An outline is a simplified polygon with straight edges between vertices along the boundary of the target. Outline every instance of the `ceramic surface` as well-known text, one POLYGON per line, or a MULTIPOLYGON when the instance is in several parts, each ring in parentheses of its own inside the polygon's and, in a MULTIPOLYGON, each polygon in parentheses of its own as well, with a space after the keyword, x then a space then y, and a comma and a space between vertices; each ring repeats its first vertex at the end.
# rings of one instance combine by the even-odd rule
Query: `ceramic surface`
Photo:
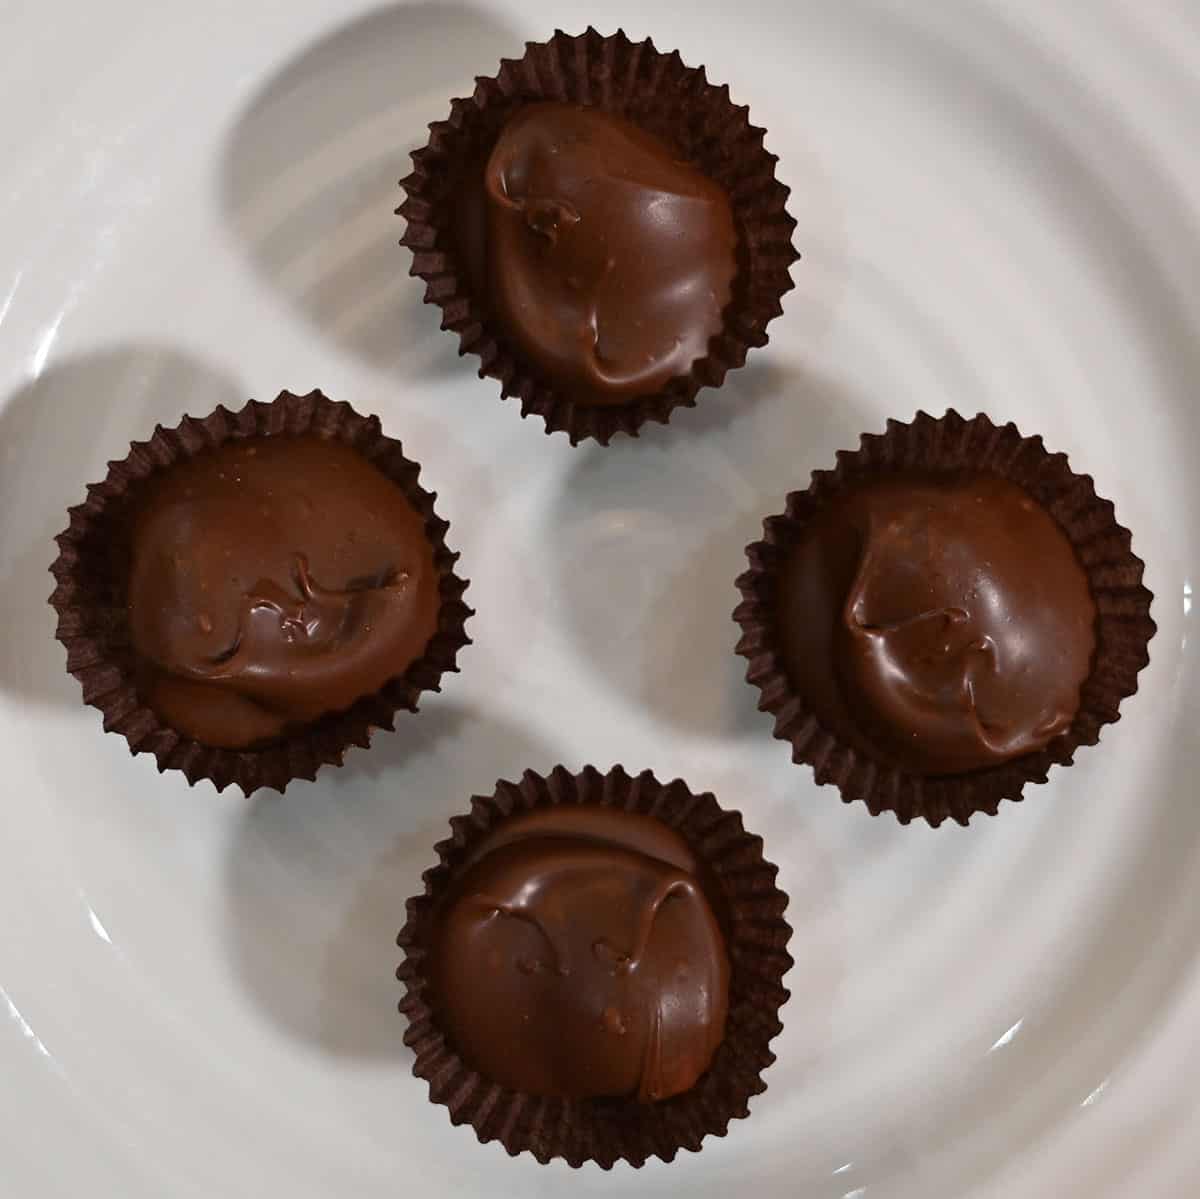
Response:
POLYGON ((1193 587, 1200 574, 1200 244, 1199 11, 1193 3, 900 2, 425 3, 372 8, 354 0, 0 3, 0 554, 4 623, 0 647, 0 1195, 189 1197, 731 1195, 794 1199, 1195 1195, 1200 1165, 1195 1079, 1200 1073, 1200 675, 1193 587), (1013 419, 1094 476, 1145 557, 1159 631, 1139 693, 1078 765, 968 829, 901 827, 814 785, 771 734, 734 656, 733 582, 762 516, 866 429, 948 406, 1013 419), (427 1101, 401 1040, 393 938, 448 818, 501 777, 558 763, 650 767, 743 809, 790 892, 795 969, 768 1090, 727 1136, 669 1165, 573 1172, 480 1146, 427 1101), (477 612, 460 674, 394 734, 280 798, 253 799, 159 775, 83 707, 54 637, 47 568, 67 506, 158 421, 314 385, 382 417, 439 493, 477 612), (592 22, 677 47, 750 106, 791 187, 803 260, 769 347, 696 408, 607 449, 547 437, 459 359, 407 270, 395 184, 428 123, 525 40, 592 22))

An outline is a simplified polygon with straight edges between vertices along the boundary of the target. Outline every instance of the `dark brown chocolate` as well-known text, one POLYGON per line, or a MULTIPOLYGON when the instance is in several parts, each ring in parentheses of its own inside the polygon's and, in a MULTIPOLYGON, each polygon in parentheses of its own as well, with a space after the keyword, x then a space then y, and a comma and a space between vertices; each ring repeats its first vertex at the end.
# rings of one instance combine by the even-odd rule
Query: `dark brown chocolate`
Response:
POLYGON ((736 235, 729 196, 719 185, 679 157, 667 144, 630 122, 597 109, 567 103, 546 102, 523 105, 505 124, 482 173, 485 219, 463 235, 473 277, 485 283, 491 308, 532 364, 574 402, 591 405, 621 404, 661 390, 672 378, 686 375, 720 330, 736 269, 736 235))
POLYGON ((992 475, 903 474, 858 484, 831 499, 802 529, 780 576, 777 618, 781 658, 794 687, 804 694, 823 725, 870 757, 915 774, 946 775, 989 767, 1042 748, 1072 725, 1095 650, 1097 613, 1086 575, 1066 535, 1050 514, 1017 485, 992 475))
POLYGON ((341 711, 403 673, 424 651, 438 623, 438 580, 424 522, 397 486, 348 445, 310 435, 247 438, 178 463, 149 481, 138 496, 126 524, 128 616, 144 700, 169 725, 211 747, 240 748, 261 744, 330 712, 341 711))
POLYGON ((541 809, 507 819, 475 846, 438 909, 428 945, 431 1004, 447 1038, 481 1075, 510 1089, 536 1095, 575 1098, 626 1097, 649 1103, 689 1090, 708 1068, 725 1032, 730 971, 724 938, 703 883, 700 865, 682 838, 652 817, 589 805, 541 809))

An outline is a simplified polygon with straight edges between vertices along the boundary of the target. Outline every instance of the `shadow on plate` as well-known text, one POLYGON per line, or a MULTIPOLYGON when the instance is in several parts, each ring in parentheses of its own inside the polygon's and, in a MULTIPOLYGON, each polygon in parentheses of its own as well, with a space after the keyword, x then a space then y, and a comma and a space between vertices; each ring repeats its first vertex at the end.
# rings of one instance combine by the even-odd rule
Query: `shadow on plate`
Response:
POLYGON ((263 1013, 287 1034, 341 1057, 408 1060, 395 971, 402 957, 395 940, 405 921, 405 901, 423 890, 422 872, 437 862, 434 845, 449 835, 448 818, 467 810, 472 794, 490 793, 498 778, 516 778, 527 768, 545 771, 553 766, 548 749, 517 728, 429 696, 427 709, 412 717, 399 716, 396 733, 377 732, 371 749, 351 751, 346 768, 323 775, 318 785, 296 785, 283 796, 258 796, 248 805, 232 839, 226 868, 227 938, 233 967, 242 985, 263 1013))
POLYGON ((788 491, 807 486, 812 469, 832 465, 836 450, 856 445, 861 432, 879 423, 844 385, 807 367, 783 365, 764 357, 752 360, 696 412, 679 413, 679 427, 650 429, 636 442, 621 441, 608 448, 581 448, 548 524, 564 621, 591 664, 624 695, 679 729, 705 737, 769 734, 769 719, 755 712, 756 695, 744 682, 745 663, 733 653, 739 633, 730 616, 739 598, 733 582, 746 567, 744 548, 761 535, 762 519, 781 510, 788 491))
POLYGON ((323 38, 278 72, 253 99, 232 130, 222 168, 222 199, 228 223, 257 269, 317 330, 341 347, 382 370, 403 365, 436 376, 457 371, 457 339, 440 331, 437 310, 423 306, 423 283, 408 277, 410 254, 398 245, 404 224, 393 212, 403 197, 397 182, 410 171, 409 152, 426 141, 429 122, 446 118, 452 98, 473 92, 474 77, 493 73, 502 57, 520 52, 522 39, 493 15, 464 3, 417 3, 380 8, 323 38))
POLYGON ((130 344, 56 362, 4 400, 0 410, 0 584, 4 596, 5 628, 0 643, 0 687, 36 702, 78 704, 79 688, 65 672, 65 653, 54 639, 55 617, 47 602, 54 585, 48 569, 58 553, 53 538, 68 525, 67 508, 83 501, 88 484, 104 478, 107 460, 124 456, 131 440, 147 438, 157 423, 174 424, 186 413, 202 415, 220 403, 239 408, 246 399, 236 382, 194 358, 167 346, 130 344))

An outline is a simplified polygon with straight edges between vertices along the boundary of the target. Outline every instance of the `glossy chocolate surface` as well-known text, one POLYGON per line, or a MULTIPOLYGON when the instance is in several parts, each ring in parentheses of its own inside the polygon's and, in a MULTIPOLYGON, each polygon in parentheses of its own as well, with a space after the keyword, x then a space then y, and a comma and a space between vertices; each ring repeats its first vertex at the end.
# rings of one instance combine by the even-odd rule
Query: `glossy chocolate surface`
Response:
POLYGON ((665 143, 629 122, 596 109, 552 102, 524 105, 504 126, 483 171, 484 228, 463 239, 467 257, 485 255, 486 266, 475 263, 471 274, 484 283, 491 308, 536 369, 578 403, 617 404, 660 391, 670 379, 687 374, 720 329, 736 268, 736 238, 729 197, 719 185, 679 158, 665 143))
POLYGON ((170 725, 211 747, 243 748, 277 737, 290 728, 346 708, 402 673, 423 653, 438 624, 438 580, 423 520, 399 488, 350 446, 312 436, 238 440, 178 464, 149 481, 139 494, 126 529, 128 564, 126 601, 144 700, 170 725))
POLYGON ((562 806, 515 815, 485 837, 460 869, 438 909, 428 945, 431 1004, 451 1045, 488 1080, 534 1095, 579 1098, 626 1097, 649 1103, 690 1089, 708 1067, 724 1033, 730 972, 723 935, 701 880, 703 872, 684 840, 653 818, 591 806, 562 806))
POLYGON ((1022 489, 993 475, 965 476, 900 475, 860 484, 831 499, 806 525, 781 572, 777 629, 785 670, 825 727, 873 758, 919 775, 944 775, 989 767, 1041 748, 1071 727, 1095 649, 1096 610, 1084 571, 1064 533, 1051 516, 1022 489))

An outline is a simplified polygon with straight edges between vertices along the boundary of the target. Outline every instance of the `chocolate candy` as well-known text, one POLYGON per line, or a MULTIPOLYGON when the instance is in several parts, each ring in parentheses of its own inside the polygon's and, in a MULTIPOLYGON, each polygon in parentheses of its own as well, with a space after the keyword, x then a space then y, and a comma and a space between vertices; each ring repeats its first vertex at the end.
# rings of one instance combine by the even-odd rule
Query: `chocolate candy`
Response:
POLYGON ((173 466, 141 488, 124 530, 128 616, 144 701, 168 724, 208 746, 235 748, 257 745, 330 712, 341 711, 403 673, 424 651, 438 624, 438 580, 424 522, 397 486, 348 445, 308 435, 263 437, 231 442, 173 466))
POLYGON ((693 853, 678 835, 653 818, 613 809, 559 806, 527 812, 506 820, 473 849, 438 908, 428 946, 431 1004, 450 1044, 486 1079, 528 1094, 577 1098, 626 1097, 649 1103, 690 1089, 705 1071, 724 1035, 728 998, 729 968, 724 939, 693 853))
POLYGON ((718 333, 736 269, 736 237, 729 198, 720 186, 677 156, 668 145, 631 123, 596 109, 546 101, 521 107, 503 128, 482 173, 485 214, 483 236, 467 237, 468 254, 486 261, 472 264, 472 275, 483 281, 494 313, 535 368, 570 399, 583 404, 618 404, 659 391, 674 377, 686 375, 718 333))
POLYGON ((777 620, 783 665, 794 686, 805 695, 823 725, 870 757, 918 775, 943 775, 985 768, 1041 748, 1072 726, 1095 647, 1097 613, 1085 573, 1066 536, 1050 514, 1017 485, 991 475, 902 474, 854 484, 830 500, 801 531, 780 576, 777 620))

